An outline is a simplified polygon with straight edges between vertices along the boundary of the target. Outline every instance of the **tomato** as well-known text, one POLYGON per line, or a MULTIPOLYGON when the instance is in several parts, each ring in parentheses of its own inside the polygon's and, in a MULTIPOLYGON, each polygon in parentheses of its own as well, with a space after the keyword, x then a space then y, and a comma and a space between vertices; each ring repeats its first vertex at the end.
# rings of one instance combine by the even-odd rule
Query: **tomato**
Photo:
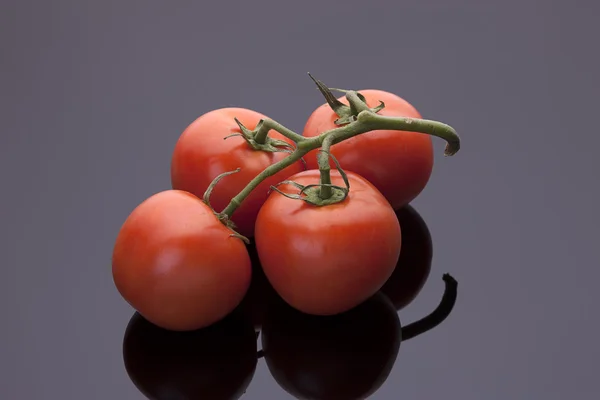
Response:
MULTIPOLYGON (((253 130, 261 119, 268 117, 255 111, 241 108, 221 108, 204 114, 191 123, 183 132, 175 145, 171 165, 171 174, 172 188, 187 191, 201 198, 210 184, 219 174, 241 168, 240 172, 227 176, 217 184, 211 195, 210 202, 216 211, 222 211, 237 194, 256 176, 269 166, 286 157, 288 153, 253 150, 241 136, 223 138, 241 131, 234 118, 238 118, 247 129, 253 130)), ((256 217, 260 208, 267 197, 269 188, 290 176, 305 169, 303 162, 299 161, 276 174, 264 180, 243 202, 233 215, 232 220, 237 226, 237 231, 248 238, 253 236, 256 217)), ((289 143, 294 143, 275 131, 269 131, 269 137, 289 143)))
MULTIPOLYGON (((415 199, 427 185, 433 169, 433 144, 430 135, 413 132, 386 130, 377 130, 364 133, 332 146, 330 151, 337 159, 344 170, 357 173, 375 185, 389 201, 394 209, 398 209, 415 199)), ((376 107, 381 99, 385 104, 385 108, 378 113, 384 116, 398 116, 417 118, 422 118, 419 112, 407 101, 391 93, 379 90, 364 90, 359 91, 365 98, 369 107, 376 107)), ((304 137, 313 137, 338 126, 333 123, 338 117, 326 102, 314 111, 307 120, 303 132, 304 137)), ((313 150, 305 158, 308 169, 318 169, 317 150, 313 150)), ((346 97, 339 97, 341 103, 348 104, 346 97)), ((331 162, 332 169, 336 166, 331 162)))
POLYGON ((112 260, 112 272, 116 287, 125 300, 150 322, 169 330, 193 330, 208 326, 225 317, 240 303, 248 289, 251 278, 251 262, 243 240, 229 235, 233 232, 220 222, 207 205, 198 198, 187 192, 175 190, 167 190, 151 196, 134 209, 122 226, 115 243, 112 260))
POLYGON ((207 328, 190 332, 173 332, 162 329, 150 323, 135 312, 127 327, 123 339, 123 357, 126 371, 134 385, 149 399, 235 399, 240 398, 248 386, 255 372, 257 361, 257 343, 254 330, 251 324, 237 313, 229 315, 221 321, 207 328))
POLYGON ((348 312, 325 318, 303 314, 284 306, 273 307, 268 315, 263 328, 261 341, 267 367, 278 384, 295 398, 302 399, 367 399, 377 391, 389 375, 396 360, 401 344, 401 325, 396 310, 389 300, 380 292, 348 312))
MULTIPOLYGON (((347 172, 351 190, 348 197, 340 203, 324 206, 315 206, 300 200, 290 199, 275 191, 270 195, 260 211, 256 223, 256 247, 265 274, 274 289, 286 302, 299 310, 309 314, 332 315, 351 309, 377 292, 393 272, 401 250, 401 230, 393 209, 380 192, 369 182, 357 174, 347 172)), ((304 185, 319 183, 319 170, 307 170, 288 178, 299 184, 304 185)), ((338 171, 331 171, 331 180, 334 185, 343 186, 343 180, 338 171)), ((278 187, 285 193, 297 193, 298 189, 290 184, 283 184, 278 187)))
POLYGON ((403 309, 413 301, 421 291, 430 274, 433 251, 431 235, 425 222, 414 208, 409 205, 396 211, 402 231, 402 248, 397 265, 392 275, 380 290, 389 297, 399 311, 403 309))

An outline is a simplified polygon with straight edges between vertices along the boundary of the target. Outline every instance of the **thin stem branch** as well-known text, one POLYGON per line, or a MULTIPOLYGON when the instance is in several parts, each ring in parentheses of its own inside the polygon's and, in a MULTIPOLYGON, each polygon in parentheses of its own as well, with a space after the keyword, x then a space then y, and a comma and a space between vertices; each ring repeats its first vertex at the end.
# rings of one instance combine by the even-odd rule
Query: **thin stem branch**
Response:
MULTIPOLYGON (((361 128, 364 128, 368 130, 385 129, 416 132, 423 133, 438 137, 445 140, 447 144, 445 151, 445 155, 449 156, 454 154, 460 150, 460 139, 456 132, 451 126, 435 121, 405 117, 391 117, 382 115, 367 111, 359 113, 357 117, 358 122, 362 124, 361 128)), ((336 143, 354 135, 342 131, 336 139, 336 143)))
POLYGON ((366 110, 370 110, 369 106, 359 97, 356 91, 348 91, 345 96, 349 103, 352 111, 352 114, 355 115, 361 112, 366 110))
POLYGON ((267 178, 290 166, 301 159, 307 152, 297 149, 288 156, 276 163, 269 166, 254 178, 240 193, 235 196, 221 213, 231 218, 233 213, 241 204, 246 197, 263 181, 267 178))
POLYGON ((323 141, 320 152, 318 153, 317 157, 320 174, 320 182, 323 186, 320 187, 319 197, 322 199, 327 199, 332 196, 333 192, 331 185, 331 181, 329 156, 331 143, 331 140, 328 140, 333 136, 327 136, 323 141))
POLYGON ((274 130, 291 140, 298 143, 303 141, 307 139, 296 133, 290 129, 275 121, 271 119, 264 119, 254 138, 255 141, 260 144, 265 144, 268 133, 270 130, 274 130))
POLYGON ((349 138, 371 131, 383 129, 424 133, 444 139, 447 143, 445 155, 450 156, 455 154, 460 148, 460 140, 454 129, 450 126, 436 121, 403 117, 392 117, 382 116, 368 109, 359 113, 356 120, 345 125, 327 131, 316 137, 306 138, 294 132, 273 120, 265 119, 255 138, 264 135, 271 129, 276 131, 296 142, 298 146, 290 155, 278 162, 271 165, 258 175, 237 195, 231 201, 221 214, 231 218, 233 213, 247 196, 264 180, 300 160, 309 152, 320 147, 327 153, 320 152, 318 158, 321 175, 321 199, 328 199, 332 194, 330 173, 329 154, 330 147, 349 138))

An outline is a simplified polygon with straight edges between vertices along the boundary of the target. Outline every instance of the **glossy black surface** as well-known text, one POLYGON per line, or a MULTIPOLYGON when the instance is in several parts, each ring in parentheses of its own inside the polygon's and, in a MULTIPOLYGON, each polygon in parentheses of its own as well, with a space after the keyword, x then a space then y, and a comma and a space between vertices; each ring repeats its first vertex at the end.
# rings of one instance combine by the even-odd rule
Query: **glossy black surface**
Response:
POLYGON ((600 259, 597 250, 599 216, 597 112, 600 62, 597 49, 599 5, 595 2, 469 1, 257 2, 8 0, 0 4, 0 236, 0 399, 145 399, 144 393, 160 399, 214 398, 246 390, 243 399, 289 399, 292 393, 372 393, 371 399, 599 399, 597 380, 600 326, 596 316, 600 259), (118 229, 131 210, 145 198, 170 186, 169 166, 172 149, 182 130, 201 113, 224 106, 252 107, 299 132, 311 111, 324 102, 306 71, 332 87, 385 89, 407 98, 426 117, 451 124, 462 137, 462 149, 452 158, 443 158, 443 141, 436 140, 435 170, 427 188, 402 215, 406 244, 396 278, 384 287, 392 303, 379 296, 352 314, 323 322, 275 307, 265 282, 257 281, 238 313, 209 331, 180 335, 168 334, 145 323, 118 295, 111 278, 111 252, 118 229), (434 311, 443 297, 445 272, 458 280, 457 302, 447 319, 428 332, 401 343, 395 332, 434 311))
POLYGON ((401 342, 417 337, 437 327, 449 317, 457 300, 457 281, 451 276, 444 273, 445 291, 437 308, 427 315, 409 324, 402 324, 398 312, 414 300, 423 286, 430 271, 431 253, 431 239, 425 223, 413 207, 408 206, 396 212, 403 229, 403 252, 393 273, 380 292, 350 311, 329 317, 307 315, 290 307, 276 293, 263 273, 254 243, 248 246, 253 264, 253 280, 250 290, 240 306, 227 318, 208 328, 192 332, 171 332, 154 326, 136 312, 132 317, 125 331, 123 342, 123 359, 128 376, 141 393, 151 399, 190 398, 230 399, 242 396, 251 383, 259 363, 267 368, 270 375, 280 388, 296 398, 339 399, 356 399, 371 396, 386 382, 398 356, 401 342))
POLYGON ((201 398, 222 399, 239 398, 247 388, 255 371, 257 359, 256 335, 251 323, 236 313, 208 328, 192 332, 178 332, 166 331, 151 324, 136 312, 128 324, 123 341, 123 355, 125 368, 131 380, 140 391, 149 398, 201 398))

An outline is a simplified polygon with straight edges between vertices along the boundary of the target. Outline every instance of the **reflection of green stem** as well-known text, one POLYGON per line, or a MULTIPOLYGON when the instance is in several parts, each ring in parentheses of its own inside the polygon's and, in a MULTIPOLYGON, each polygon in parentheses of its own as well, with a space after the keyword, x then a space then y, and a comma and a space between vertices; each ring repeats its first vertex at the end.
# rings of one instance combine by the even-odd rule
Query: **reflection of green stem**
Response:
MULTIPOLYGON (((370 110, 364 110, 359 112, 356 120, 343 126, 332 129, 312 138, 305 138, 284 127, 280 124, 270 119, 265 119, 259 133, 264 136, 271 128, 292 140, 297 142, 297 147, 290 155, 278 162, 269 166, 252 180, 243 190, 234 197, 221 214, 230 218, 234 212, 254 189, 267 178, 290 166, 299 160, 309 152, 320 147, 328 152, 321 152, 319 156, 319 168, 321 172, 321 184, 331 184, 329 161, 328 157, 329 147, 360 134, 371 131, 384 129, 388 130, 409 131, 427 134, 444 139, 447 143, 444 155, 450 156, 455 154, 460 148, 460 140, 454 129, 450 126, 436 121, 403 117, 394 117, 382 116, 370 110)), ((328 199, 332 194, 331 186, 321 186, 321 199, 328 199)))
MULTIPOLYGON (((410 324, 402 328, 401 340, 405 341, 420 335, 436 327, 446 319, 452 311, 457 299, 457 290, 458 282, 449 274, 444 274, 443 279, 445 283, 445 291, 439 304, 434 311, 425 317, 410 324)), ((257 358, 264 358, 264 350, 260 349, 257 353, 257 358)))
POLYGON ((445 290, 442 298, 437 308, 427 316, 402 328, 402 341, 408 340, 428 331, 436 327, 446 319, 453 309, 457 298, 457 282, 450 274, 444 274, 443 279, 445 283, 445 290))

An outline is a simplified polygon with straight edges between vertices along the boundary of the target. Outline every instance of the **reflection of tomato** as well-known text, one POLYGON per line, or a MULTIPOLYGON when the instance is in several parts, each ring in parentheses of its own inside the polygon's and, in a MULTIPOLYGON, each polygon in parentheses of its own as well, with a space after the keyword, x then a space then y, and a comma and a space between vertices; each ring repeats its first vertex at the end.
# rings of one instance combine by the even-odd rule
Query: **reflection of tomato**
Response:
MULTIPOLYGON (((199 117, 184 130, 175 146, 171 166, 172 188, 190 192, 201 198, 211 182, 220 174, 240 168, 240 172, 226 177, 214 188, 210 200, 211 205, 219 212, 225 208, 234 196, 241 192, 251 180, 266 168, 284 158, 288 153, 253 150, 242 137, 236 136, 224 139, 224 137, 241 132, 234 118, 238 118, 247 129, 253 130, 261 119, 266 119, 264 115, 251 110, 239 108, 224 108, 211 111, 199 117)), ((263 181, 244 201, 234 214, 232 220, 237 226, 237 231, 250 238, 254 233, 254 223, 259 210, 266 198, 270 187, 284 180, 289 176, 304 170, 304 165, 299 161, 263 181)), ((274 131, 269 131, 269 137, 291 143, 293 142, 274 131)))
POLYGON ((387 378, 394 364, 400 347, 401 337, 401 327, 395 308, 387 298, 380 293, 377 294, 350 311, 330 317, 314 316, 303 314, 280 302, 277 307, 271 308, 263 327, 262 336, 262 346, 266 362, 270 372, 279 385, 295 398, 312 399, 359 399, 367 398, 377 390, 387 378))
POLYGON ((190 332, 176 332, 164 330, 150 323, 136 312, 128 324, 123 340, 123 354, 126 371, 134 384, 146 397, 153 399, 236 399, 241 397, 254 375, 257 359, 257 343, 252 325, 236 314, 230 315, 221 321, 207 328, 190 332))
MULTIPOLYGON (((392 208, 383 196, 367 181, 356 174, 349 172, 348 177, 351 189, 347 198, 339 203, 320 207, 308 204, 301 200, 290 199, 274 191, 266 201, 257 218, 255 239, 258 252, 265 274, 275 290, 288 303, 299 310, 311 314, 330 315, 348 310, 376 293, 389 277, 394 269, 400 253, 401 243, 400 226, 392 208)), ((318 184, 320 176, 318 170, 308 170, 288 178, 301 185, 318 184)), ((344 183, 338 171, 331 171, 332 184, 344 187, 344 183)), ((299 190, 290 184, 283 184, 278 188, 285 193, 293 193, 299 190)))
POLYGON ((251 277, 251 264, 244 242, 237 238, 230 236, 232 232, 220 222, 206 204, 191 194, 183 191, 169 190, 154 195, 143 202, 131 213, 122 226, 114 245, 112 271, 116 287, 126 301, 146 318, 158 326, 173 330, 190 330, 205 327, 221 319, 239 305, 249 286, 251 277))
MULTIPOLYGON (((388 130, 378 130, 365 133, 339 143, 331 147, 331 152, 337 159, 345 170, 355 172, 370 181, 381 191, 395 209, 402 207, 418 196, 428 183, 433 167, 433 145, 430 135, 420 133, 388 130)), ((363 90, 359 92, 366 98, 369 107, 376 107, 381 99, 385 104, 385 108, 378 113, 384 116, 397 116, 421 118, 419 112, 409 103, 394 94, 378 90, 363 90)), ((338 117, 326 102, 314 111, 305 124, 303 135, 311 138, 338 126, 333 123, 338 117)), ((317 169, 317 150, 309 153, 305 158, 308 169, 317 169)), ((341 103, 348 104, 346 97, 339 97, 341 103)), ((336 166, 331 161, 332 169, 336 166)))
POLYGON ((428 278, 430 273, 433 250, 431 237, 427 225, 415 209, 409 205, 396 212, 402 231, 402 248, 397 265, 392 275, 380 290, 392 300, 398 311, 412 302, 420 292, 428 278))

